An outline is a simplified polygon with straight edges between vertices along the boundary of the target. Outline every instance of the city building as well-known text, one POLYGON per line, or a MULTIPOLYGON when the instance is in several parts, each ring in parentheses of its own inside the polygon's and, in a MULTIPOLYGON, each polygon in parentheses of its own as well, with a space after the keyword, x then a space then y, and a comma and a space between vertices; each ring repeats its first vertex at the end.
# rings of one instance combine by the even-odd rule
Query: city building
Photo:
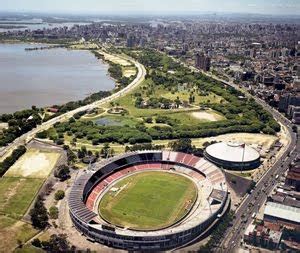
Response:
POLYGON ((244 240, 247 244, 261 247, 271 249, 269 250, 274 250, 279 248, 280 242, 282 235, 282 231, 280 231, 280 226, 272 226, 272 229, 268 228, 267 226, 261 225, 250 224, 247 228, 244 234, 244 240))
POLYGON ((197 68, 205 71, 209 71, 210 69, 210 65, 211 61, 210 57, 207 56, 203 54, 205 53, 197 53, 195 57, 195 67, 197 68))
POLYGON ((300 208, 293 207, 273 202, 267 202, 265 207, 264 214, 264 221, 266 221, 281 225, 288 228, 293 229, 300 229, 300 208))
POLYGON ((135 46, 136 42, 136 39, 133 33, 129 33, 127 37, 127 47, 131 48, 135 46))
POLYGON ((288 185, 294 187, 298 192, 300 189, 300 164, 296 164, 291 167, 287 173, 286 179, 285 181, 286 185, 288 185))
POLYGON ((284 94, 284 95, 280 97, 279 103, 278 107, 279 111, 283 112, 287 112, 290 105, 291 106, 300 106, 300 95, 298 94, 293 94, 287 93, 289 94, 284 94))

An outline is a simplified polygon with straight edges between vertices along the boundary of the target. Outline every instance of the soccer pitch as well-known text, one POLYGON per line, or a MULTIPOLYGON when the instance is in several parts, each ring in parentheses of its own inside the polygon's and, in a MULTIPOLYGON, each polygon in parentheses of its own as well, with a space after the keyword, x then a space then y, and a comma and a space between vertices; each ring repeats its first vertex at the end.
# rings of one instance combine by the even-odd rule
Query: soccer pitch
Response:
POLYGON ((115 225, 140 230, 154 230, 163 228, 172 225, 185 216, 189 211, 193 205, 197 196, 197 189, 194 183, 189 179, 183 176, 177 174, 164 172, 152 171, 135 174, 126 178, 114 185, 102 198, 99 205, 99 211, 101 216, 107 221, 115 225))

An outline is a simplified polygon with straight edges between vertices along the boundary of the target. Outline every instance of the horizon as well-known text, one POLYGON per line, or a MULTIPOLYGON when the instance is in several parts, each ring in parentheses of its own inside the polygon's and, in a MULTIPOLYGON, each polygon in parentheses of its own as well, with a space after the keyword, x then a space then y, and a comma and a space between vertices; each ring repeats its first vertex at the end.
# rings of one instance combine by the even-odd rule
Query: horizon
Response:
POLYGON ((143 0, 126 0, 121 2, 118 0, 111 0, 108 2, 98 2, 95 0, 88 0, 83 3, 79 2, 74 3, 70 0, 66 0, 60 1, 56 0, 52 1, 48 0, 42 2, 35 0, 30 0, 25 3, 22 3, 18 0, 13 0, 9 1, 0 0, 0 2, 2 9, 1 13, 11 12, 16 13, 34 13, 53 14, 96 15, 146 15, 179 15, 220 14, 242 14, 282 16, 300 16, 300 2, 295 0, 275 0, 266 0, 262 2, 258 0, 232 0, 224 2, 220 0, 213 1, 214 3, 204 0, 187 0, 184 3, 178 0, 165 0, 163 3, 158 0, 153 0, 150 2, 143 0))

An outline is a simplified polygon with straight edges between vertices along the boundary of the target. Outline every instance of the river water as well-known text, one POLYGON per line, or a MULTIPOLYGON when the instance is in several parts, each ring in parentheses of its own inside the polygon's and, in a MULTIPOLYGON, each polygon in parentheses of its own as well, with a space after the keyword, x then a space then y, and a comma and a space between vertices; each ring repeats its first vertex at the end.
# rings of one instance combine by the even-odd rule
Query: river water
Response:
POLYGON ((88 51, 78 50, 71 50, 60 48, 56 49, 42 50, 25 51, 25 48, 41 46, 43 45, 17 44, 0 44, 0 113, 7 113, 31 107, 33 105, 40 106, 50 106, 56 104, 60 104, 84 98, 92 93, 102 90, 110 90, 114 88, 115 83, 107 74, 107 70, 108 66, 97 60, 95 56, 88 51))

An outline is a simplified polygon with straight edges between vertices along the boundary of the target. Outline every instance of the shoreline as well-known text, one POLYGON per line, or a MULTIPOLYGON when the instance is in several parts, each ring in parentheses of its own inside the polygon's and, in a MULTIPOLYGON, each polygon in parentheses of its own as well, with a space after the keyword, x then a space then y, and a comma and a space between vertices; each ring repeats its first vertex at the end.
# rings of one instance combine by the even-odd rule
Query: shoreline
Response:
MULTIPOLYGON (((101 62, 104 66, 107 66, 107 73, 106 75, 115 83, 115 87, 112 90, 112 91, 118 88, 119 86, 119 85, 116 79, 114 78, 110 75, 108 70, 110 66, 109 62, 102 58, 98 58, 91 50, 87 50, 97 59, 97 61, 101 62)), ((96 50, 99 51, 101 50, 96 50)))
POLYGON ((136 60, 132 60, 132 61, 138 70, 138 72, 134 80, 132 81, 125 87, 120 90, 113 93, 108 96, 98 99, 87 104, 76 108, 59 115, 41 124, 27 132, 23 134, 18 137, 12 142, 0 149, 0 161, 2 161, 11 154, 12 151, 22 143, 22 145, 26 144, 35 137, 36 134, 44 130, 46 130, 53 126, 54 124, 63 120, 66 120, 72 117, 77 113, 87 110, 91 110, 95 108, 98 108, 103 105, 125 95, 138 86, 144 81, 146 75, 146 71, 145 67, 136 60))

